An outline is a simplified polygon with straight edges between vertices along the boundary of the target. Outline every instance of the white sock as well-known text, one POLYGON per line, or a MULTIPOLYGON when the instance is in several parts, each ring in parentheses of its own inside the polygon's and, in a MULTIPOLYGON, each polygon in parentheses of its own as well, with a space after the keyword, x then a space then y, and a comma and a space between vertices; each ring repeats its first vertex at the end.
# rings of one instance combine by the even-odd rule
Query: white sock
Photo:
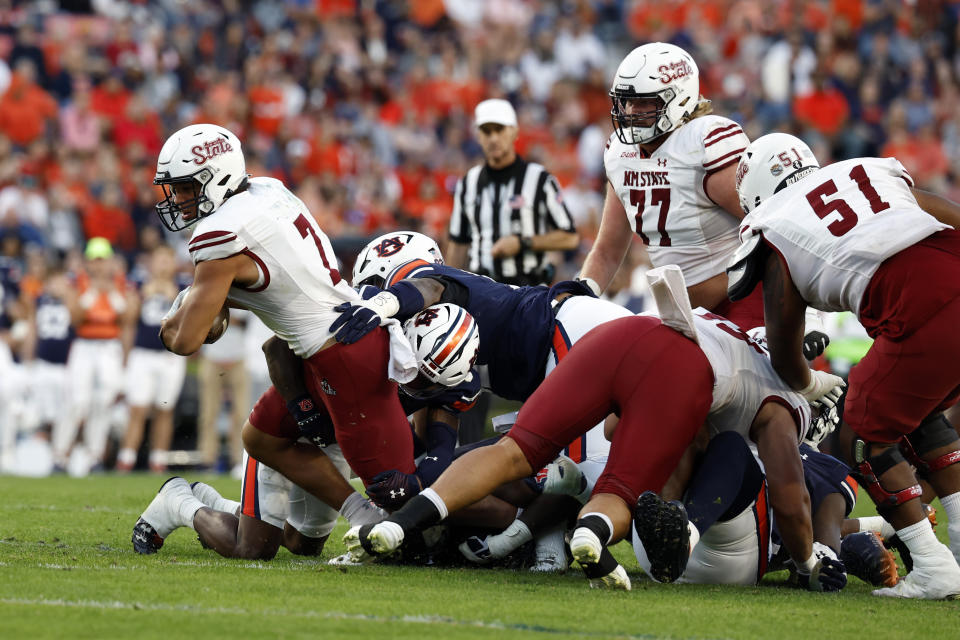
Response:
POLYGON ((349 495, 342 505, 339 511, 343 517, 347 519, 351 527, 380 522, 387 516, 386 512, 380 509, 371 503, 359 493, 355 491, 349 495))
POLYGON ((487 537, 487 542, 491 556, 495 558, 502 558, 515 550, 525 543, 532 539, 532 534, 528 527, 523 521, 516 519, 504 531, 499 534, 493 535, 487 537))
POLYGON ((236 514, 240 506, 240 502, 235 501, 224 498, 214 487, 202 482, 197 482, 191 487, 195 496, 206 506, 214 510, 219 511, 236 514))
POLYGON ((432 502, 440 514, 440 521, 444 520, 449 514, 446 504, 443 500, 432 488, 429 487, 420 493, 421 496, 425 497, 432 502))
POLYGON ((948 530, 950 545, 952 552, 960 565, 960 491, 949 495, 940 499, 941 504, 946 512, 948 519, 948 530))
POLYGON ((896 533, 892 525, 880 516, 858 517, 859 532, 870 531, 879 533, 883 539, 887 539, 896 533))
POLYGON ((167 461, 167 450, 151 450, 149 457, 149 464, 152 466, 165 466, 167 461))
POLYGON ((925 519, 896 531, 898 536, 908 548, 915 562, 925 557, 928 558, 932 555, 936 555, 942 545, 936 537, 929 521, 925 519))
POLYGON ((178 508, 178 513, 180 520, 179 525, 193 528, 193 520, 195 515, 200 509, 205 507, 206 505, 194 496, 193 497, 192 493, 188 496, 184 497, 178 508))
POLYGON ((119 464, 131 466, 135 465, 137 458, 137 452, 130 448, 123 448, 118 452, 117 459, 117 463, 119 464))
POLYGON ((691 554, 698 543, 700 539, 700 534, 697 528, 692 522, 688 522, 689 540, 689 547, 691 554))

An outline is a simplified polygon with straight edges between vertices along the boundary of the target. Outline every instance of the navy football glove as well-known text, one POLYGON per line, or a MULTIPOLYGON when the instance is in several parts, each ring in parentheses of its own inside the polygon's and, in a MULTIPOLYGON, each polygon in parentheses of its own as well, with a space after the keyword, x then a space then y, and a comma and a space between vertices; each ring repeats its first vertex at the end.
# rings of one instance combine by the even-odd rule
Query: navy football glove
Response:
POLYGON ((377 312, 366 306, 344 303, 334 308, 334 310, 342 313, 331 325, 329 330, 334 333, 337 341, 344 344, 353 344, 375 329, 380 326, 382 318, 377 312))
POLYGON ((798 584, 802 587, 812 591, 823 592, 839 591, 845 587, 847 582, 846 569, 842 561, 838 559, 832 549, 818 542, 813 542, 813 557, 815 563, 809 573, 804 573, 802 569, 798 569, 798 584))
POLYGON ((328 413, 319 411, 309 395, 305 395, 287 403, 288 410, 296 421, 301 436, 307 439, 314 445, 322 448, 336 443, 335 430, 331 419, 328 413))
POLYGON ((367 494, 376 505, 388 511, 395 511, 405 504, 412 497, 420 493, 422 486, 420 479, 416 474, 407 474, 394 469, 382 472, 373 477, 371 484, 366 487, 367 494))
POLYGON ((454 387, 446 388, 430 399, 430 405, 439 406, 453 414, 459 414, 468 410, 474 406, 481 391, 480 377, 474 369, 469 380, 462 382, 454 387))
POLYGON ((802 352, 806 360, 811 362, 819 356, 823 354, 830 342, 829 336, 822 332, 816 330, 812 330, 804 336, 802 346, 802 352))

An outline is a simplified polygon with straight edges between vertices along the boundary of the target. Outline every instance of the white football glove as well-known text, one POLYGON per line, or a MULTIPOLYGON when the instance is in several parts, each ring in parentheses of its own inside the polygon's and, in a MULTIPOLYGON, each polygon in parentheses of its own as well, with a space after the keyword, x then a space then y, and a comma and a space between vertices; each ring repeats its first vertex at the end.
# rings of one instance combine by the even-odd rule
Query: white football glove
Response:
POLYGON ((842 389, 847 385, 841 377, 823 371, 811 370, 810 381, 807 386, 797 391, 809 402, 814 402, 818 401, 822 404, 828 407, 834 407, 842 394, 842 389))

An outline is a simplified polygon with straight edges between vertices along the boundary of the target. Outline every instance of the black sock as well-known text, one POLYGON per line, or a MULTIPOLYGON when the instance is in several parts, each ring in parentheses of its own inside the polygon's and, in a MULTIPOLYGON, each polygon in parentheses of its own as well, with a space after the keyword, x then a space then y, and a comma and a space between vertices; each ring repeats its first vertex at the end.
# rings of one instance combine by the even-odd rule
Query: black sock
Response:
POLYGON ((616 569, 619 563, 614 558, 608 549, 605 546, 597 563, 581 563, 581 566, 587 578, 591 579, 600 578, 609 574, 616 569))
POLYGON ((578 520, 574 528, 585 527, 594 533, 598 538, 601 544, 605 546, 610 540, 612 533, 608 524, 604 519, 596 515, 589 515, 578 520))
POLYGON ((763 476, 746 442, 741 435, 734 432, 722 432, 711 440, 701 461, 690 482, 684 501, 689 519, 700 532, 704 532, 724 515, 735 516, 755 499, 760 488, 763 476))
POLYGON ((389 516, 386 520, 400 525, 405 532, 425 528, 439 522, 441 514, 432 501, 420 494, 412 498, 400 509, 389 516))

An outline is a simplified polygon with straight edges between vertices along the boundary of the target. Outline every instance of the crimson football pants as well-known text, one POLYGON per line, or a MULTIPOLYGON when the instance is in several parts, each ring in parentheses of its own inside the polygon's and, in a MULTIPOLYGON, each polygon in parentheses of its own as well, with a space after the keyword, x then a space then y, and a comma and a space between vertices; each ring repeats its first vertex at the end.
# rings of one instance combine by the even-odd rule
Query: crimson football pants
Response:
POLYGON ((695 343, 651 317, 632 316, 607 322, 592 330, 579 340, 523 406, 515 425, 508 434, 519 445, 532 469, 539 469, 556 457, 564 447, 613 412, 620 416, 604 471, 596 483, 593 493, 610 493, 621 497, 631 509, 644 490, 660 491, 705 420, 712 402, 713 371, 705 355, 695 343))

